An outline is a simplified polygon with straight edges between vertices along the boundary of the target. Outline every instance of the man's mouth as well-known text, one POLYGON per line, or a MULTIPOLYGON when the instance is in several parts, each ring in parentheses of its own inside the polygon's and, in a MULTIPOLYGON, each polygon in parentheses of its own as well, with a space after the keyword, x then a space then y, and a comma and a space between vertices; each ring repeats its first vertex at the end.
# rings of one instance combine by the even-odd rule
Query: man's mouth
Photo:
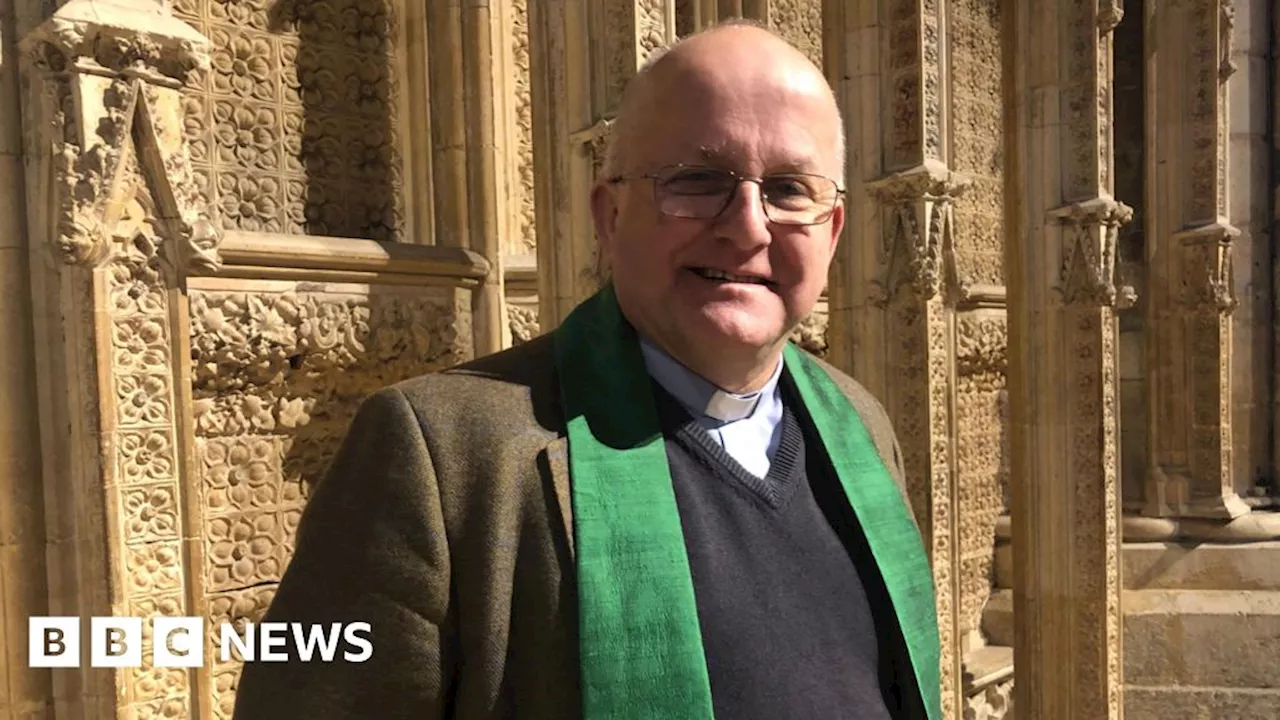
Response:
POLYGON ((756 276, 742 275, 737 275, 706 267, 693 267, 689 269, 702 278, 715 281, 739 283, 745 283, 761 285, 767 287, 773 287, 775 283, 765 278, 756 276))

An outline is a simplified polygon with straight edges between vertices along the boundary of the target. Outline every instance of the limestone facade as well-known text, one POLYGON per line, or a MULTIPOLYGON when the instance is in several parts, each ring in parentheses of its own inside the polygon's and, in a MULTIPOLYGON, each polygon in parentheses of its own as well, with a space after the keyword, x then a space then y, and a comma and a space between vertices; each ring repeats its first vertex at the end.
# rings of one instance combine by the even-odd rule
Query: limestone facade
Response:
POLYGON ((1269 561, 1280 538, 1276 255, 1280 178, 1280 17, 1270 0, 509 0, 487 3, 327 0, 0 0, 0 272, 10 297, 0 311, 0 631, 0 718, 229 718, 239 667, 211 659, 201 669, 29 669, 26 618, 41 615, 200 615, 213 623, 257 620, 290 558, 293 528, 360 399, 373 388, 525 341, 552 328, 608 274, 596 255, 588 201, 623 85, 654 50, 729 16, 756 17, 788 37, 825 69, 846 115, 850 220, 823 301, 795 338, 870 386, 894 419, 936 579, 947 718, 1275 717, 1280 709, 1273 655, 1280 642, 1280 576, 1269 561))

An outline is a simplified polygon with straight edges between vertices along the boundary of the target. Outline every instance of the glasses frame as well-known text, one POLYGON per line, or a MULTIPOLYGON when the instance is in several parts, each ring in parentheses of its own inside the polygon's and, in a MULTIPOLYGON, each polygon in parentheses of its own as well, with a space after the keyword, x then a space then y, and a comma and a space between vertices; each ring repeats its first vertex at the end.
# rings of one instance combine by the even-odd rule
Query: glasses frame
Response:
POLYGON ((652 180, 653 195, 654 203, 662 214, 683 219, 708 220, 717 220, 734 201, 737 193, 743 182, 751 182, 760 186, 760 202, 763 212, 770 222, 780 225, 796 227, 809 227, 823 224, 830 220, 839 206, 840 200, 848 193, 835 179, 812 173, 780 173, 762 176, 750 176, 730 170, 708 166, 681 163, 662 167, 650 172, 636 175, 617 175, 607 179, 606 183, 613 185, 636 180, 652 180), (722 206, 713 214, 707 217, 701 217, 673 214, 662 211, 661 186, 670 175, 681 170, 706 170, 724 174, 734 180, 734 184, 728 193, 722 206), (802 177, 819 178, 835 185, 835 194, 831 201, 831 205, 814 220, 809 222, 782 221, 776 220, 770 215, 768 199, 762 183, 767 179, 777 177, 802 177))

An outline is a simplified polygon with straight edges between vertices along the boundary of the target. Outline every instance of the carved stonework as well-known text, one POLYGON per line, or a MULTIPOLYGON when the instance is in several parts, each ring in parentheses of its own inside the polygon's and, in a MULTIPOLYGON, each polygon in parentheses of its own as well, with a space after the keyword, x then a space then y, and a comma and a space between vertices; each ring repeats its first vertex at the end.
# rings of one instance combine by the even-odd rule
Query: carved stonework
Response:
POLYGON ((1151 458, 1145 490, 1145 511, 1151 514, 1196 517, 1234 518, 1249 512, 1236 487, 1232 455, 1232 362, 1232 313, 1235 307, 1233 245, 1240 231, 1230 223, 1227 172, 1230 153, 1228 95, 1235 16, 1229 0, 1191 0, 1160 5, 1147 16, 1147 33, 1168 55, 1167 63, 1147 64, 1147 102, 1160 136, 1145 166, 1157 197, 1178 197, 1179 201, 1152 205, 1146 236, 1150 294, 1145 321, 1148 338, 1148 389, 1152 410, 1146 419, 1151 458))
POLYGON ((954 251, 951 245, 953 204, 969 186, 970 180, 948 170, 942 163, 930 160, 915 168, 889 177, 874 184, 872 190, 883 207, 882 242, 879 248, 880 277, 872 283, 872 301, 882 308, 906 286, 920 299, 928 301, 943 290, 944 273, 950 271, 954 275, 954 251))
POLYGON ((1109 197, 1097 197, 1084 202, 1074 203, 1052 211, 1051 215, 1063 225, 1063 251, 1059 276, 1061 297, 1069 305, 1117 307, 1122 308, 1131 306, 1137 299, 1131 287, 1118 286, 1118 240, 1120 228, 1132 218, 1133 211, 1130 207, 1109 197))
POLYGON ((530 340, 540 334, 536 307, 526 307, 508 303, 507 307, 509 322, 513 345, 521 344, 530 340))
MULTIPOLYGON (((451 365, 471 356, 468 293, 450 288, 369 294, 340 290, 305 290, 292 283, 264 283, 242 291, 197 290, 191 293, 192 402, 204 560, 196 596, 204 614, 213 622, 254 622, 259 620, 292 555, 295 530, 311 485, 322 477, 360 401, 374 389, 451 365)), ((240 665, 235 660, 213 666, 210 701, 216 718, 230 718, 240 665)))
POLYGON ((1216 223, 1174 234, 1172 241, 1181 247, 1183 268, 1180 292, 1178 299, 1183 308, 1190 313, 1214 316, 1230 314, 1239 303, 1233 295, 1234 282, 1232 258, 1232 240, 1239 236, 1239 229, 1224 223, 1216 223))
POLYGON ((980 692, 967 697, 963 720, 1012 720, 1015 716, 1012 710, 1013 702, 1013 686, 1014 682, 1012 678, 1005 681, 989 685, 980 692))
POLYGON ((769 26, 798 48, 818 67, 823 67, 822 42, 823 25, 821 0, 768 0, 768 14, 769 26))
POLYGON ((1017 716, 1035 720, 1066 718, 1118 719, 1122 717, 1120 517, 1119 509, 1117 308, 1132 300, 1132 294, 1116 287, 1116 241, 1119 227, 1132 216, 1128 207, 1114 198, 1112 44, 1122 5, 1114 0, 1029 0, 1001 5, 1015 52, 1005 54, 1006 109, 1016 114, 1005 122, 1006 176, 1006 228, 1009 292, 1009 344, 1010 474, 1015 584, 1013 616, 1017 716))
MULTIPOLYGON (((32 147, 31 160, 51 183, 30 197, 33 235, 48 243, 63 264, 43 268, 38 285, 47 293, 37 297, 61 336, 57 347, 38 350, 51 366, 42 369, 42 382, 50 392, 48 413, 70 412, 67 443, 68 459, 45 455, 51 469, 66 461, 77 472, 50 481, 51 498, 67 498, 50 512, 95 520, 95 528, 81 532, 83 548, 72 542, 52 553, 57 566, 89 568, 61 599, 66 615, 189 615, 185 565, 181 448, 182 389, 174 382, 184 355, 176 350, 171 290, 182 272, 218 267, 219 232, 206 220, 191 177, 182 131, 180 88, 192 72, 208 65, 202 36, 165 13, 145 14, 146 23, 130 28, 128 12, 101 26, 95 5, 71 1, 24 41, 32 94, 28 117, 43 135, 32 147), (53 489, 61 482, 86 482, 69 495, 53 489)), ((110 714, 121 717, 186 717, 191 711, 188 673, 147 663, 110 675, 110 714)), ((144 621, 143 658, 151 657, 150 623, 144 621)))
POLYGON ((963 651, 984 642, 980 635, 982 613, 991 594, 995 529, 998 518, 1008 511, 1003 499, 1008 480, 1008 451, 1006 399, 1007 333, 1005 314, 1002 309, 985 309, 958 313, 955 332, 956 482, 958 486, 958 591, 959 631, 963 651))
POLYGON ((826 338, 826 332, 828 321, 828 315, 825 307, 825 303, 821 303, 812 313, 804 319, 791 335, 791 340, 803 349, 818 357, 825 357, 828 346, 826 338))
POLYGON ((400 142, 398 136, 399 79, 395 74, 400 41, 396 4, 386 0, 356 0, 338 7, 320 0, 289 0, 277 3, 216 0, 173 0, 173 11, 208 36, 212 44, 212 68, 189 84, 186 100, 186 132, 191 144, 194 170, 205 201, 217 210, 217 222, 229 229, 395 240, 403 239, 404 211, 400 142))
POLYGON ((530 78, 529 14, 528 0, 512 0, 513 30, 510 38, 516 73, 513 79, 517 130, 517 163, 518 187, 512 189, 518 192, 518 218, 517 237, 508 243, 508 253, 531 253, 536 251, 536 220, 534 206, 534 176, 532 98, 530 78))

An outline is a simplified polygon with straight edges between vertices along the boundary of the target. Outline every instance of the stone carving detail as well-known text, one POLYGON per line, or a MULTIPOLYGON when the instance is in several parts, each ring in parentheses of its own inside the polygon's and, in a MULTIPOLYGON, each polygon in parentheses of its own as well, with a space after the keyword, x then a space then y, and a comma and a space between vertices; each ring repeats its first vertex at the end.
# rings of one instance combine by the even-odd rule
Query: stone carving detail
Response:
POLYGON ((1004 495, 1008 472, 1005 399, 1007 364, 1007 329, 1003 310, 994 309, 959 313, 956 324, 956 355, 955 444, 960 546, 957 550, 959 566, 958 588, 960 637, 971 637, 980 630, 982 612, 990 595, 996 521, 1005 512, 1004 495))
POLYGON ((142 32, 132 28, 91 24, 87 22, 54 18, 39 30, 41 41, 34 46, 35 67, 56 72, 78 72, 108 76, 125 74, 162 86, 180 86, 192 72, 208 66, 209 58, 197 37, 178 37, 142 32))
POLYGON ((818 67, 823 67, 822 41, 823 25, 821 0, 769 0, 769 23, 772 28, 797 47, 818 67))
POLYGON ((1239 229, 1224 223, 1216 223, 1177 234, 1171 240, 1182 245, 1182 274, 1180 301, 1184 308, 1192 313, 1211 315, 1229 315, 1239 303, 1233 295, 1234 283, 1232 253, 1232 240, 1239 235, 1239 229))
POLYGON ((1130 307, 1137 299, 1132 287, 1117 287, 1118 271, 1117 258, 1119 229, 1132 218, 1133 211, 1130 207, 1109 197, 1098 197, 1085 201, 1076 203, 1051 211, 1051 215, 1063 224, 1062 257, 1060 273, 1060 289, 1063 301, 1069 305, 1103 306, 1114 308, 1130 307))
POLYGON ((320 0, 287 0, 277 3, 260 0, 173 0, 173 11, 208 37, 213 45, 212 68, 187 85, 186 101, 186 134, 191 144, 193 169, 206 203, 215 208, 222 227, 245 230, 402 240, 404 207, 400 142, 397 134, 399 90, 395 73, 398 20, 391 0, 354 0, 339 6, 320 0))
MULTIPOLYGON (((97 548, 110 566, 108 602, 123 616, 187 615, 183 541, 186 536, 179 473, 179 422, 170 291, 183 267, 216 267, 219 232, 203 219, 203 207, 194 194, 182 139, 179 89, 192 73, 209 65, 199 36, 161 12, 152 17, 148 33, 68 18, 85 17, 85 7, 68 5, 24 42, 39 95, 30 109, 48 144, 33 150, 37 162, 52 162, 48 204, 54 224, 47 229, 56 256, 77 268, 54 270, 64 290, 61 310, 90 336, 70 339, 79 384, 84 383, 83 427, 95 449, 77 448, 85 468, 97 468, 102 494, 104 545, 97 548)), ((191 712, 188 672, 147 664, 115 674, 117 711, 123 717, 185 717, 191 712)), ((151 657, 150 625, 144 621, 143 657, 151 657)))
POLYGON ((1118 568, 1119 522, 1099 522, 1100 518, 1119 518, 1118 436, 1115 431, 1118 411, 1114 312, 1106 306, 1077 306, 1077 311, 1069 314, 1071 359, 1066 367, 1071 379, 1069 416, 1072 430, 1071 476, 1087 483, 1087 489, 1076 493, 1074 512, 1078 546, 1083 549, 1075 558, 1071 573, 1082 593, 1074 611, 1081 631, 1076 634, 1077 649, 1081 657, 1106 658, 1106 663, 1083 663, 1078 670, 1083 687, 1108 689, 1106 695, 1091 691, 1080 698, 1081 713, 1094 717, 1112 717, 1107 708, 1117 708, 1120 677, 1119 653, 1106 650, 1117 647, 1121 629, 1119 573, 1101 573, 1098 568, 1118 568))
POLYGON ((538 321, 536 306, 523 306, 508 302, 507 307, 509 322, 513 345, 521 344, 530 340, 540 334, 540 329, 538 321))
POLYGON ((925 159, 942 160, 942 144, 941 111, 943 104, 941 81, 940 4, 937 0, 923 0, 919 3, 891 2, 887 21, 889 42, 889 74, 893 89, 891 133, 888 158, 891 170, 908 167, 925 159))
POLYGON ((1234 48, 1235 10, 1233 0, 1219 0, 1219 31, 1218 44, 1220 53, 1219 70, 1219 81, 1225 83, 1238 68, 1233 58, 1234 48))
POLYGON ((637 20, 636 34, 638 55, 637 66, 644 63, 652 54, 663 49, 673 40, 670 36, 674 29, 674 19, 668 7, 668 0, 637 0, 635 9, 637 20))
POLYGON ((947 170, 939 161, 927 161, 922 165, 873 184, 872 190, 880 201, 884 212, 882 243, 879 250, 880 277, 872 282, 872 301, 882 308, 906 286, 919 298, 926 300, 937 296, 943 288, 944 272, 954 271, 952 240, 952 205, 970 185, 969 180, 947 170))
MULTIPOLYGON (((468 296, 465 291, 448 288, 371 295, 330 292, 272 285, 272 290, 221 291, 201 290, 191 292, 192 392, 204 561, 200 599, 213 622, 258 620, 292 555, 295 529, 311 485, 324 474, 354 412, 367 393, 394 382, 452 365, 472 355, 468 296)), ((215 666, 211 700, 215 717, 229 719, 238 675, 237 662, 215 666)))
MULTIPOLYGON (((183 522, 176 450, 177 424, 171 326, 167 288, 172 276, 160 268, 160 252, 177 240, 160 236, 165 227, 157 221, 157 199, 149 188, 164 185, 152 169, 143 170, 135 144, 126 143, 120 152, 124 181, 116 194, 124 204, 109 234, 105 281, 108 301, 105 311, 110 325, 110 373, 115 414, 103 421, 113 437, 114 483, 108 482, 109 506, 119 507, 118 523, 123 545, 108 552, 120 554, 127 582, 113 593, 130 615, 185 615, 185 576, 182 558, 183 522)), ((186 672, 146 665, 128 670, 120 679, 123 702, 137 716, 181 717, 186 715, 190 698, 186 672)), ((144 658, 150 655, 149 629, 144 641, 144 658)))
POLYGON ((972 179, 972 186, 955 202, 952 219, 958 277, 964 282, 994 286, 1004 286, 1003 180, 1004 129, 1002 104, 1001 11, 999 3, 988 0, 954 0, 947 4, 947 74, 950 80, 948 113, 950 158, 949 167, 972 179))
POLYGON ((1015 717, 1013 710, 1013 690, 1014 678, 989 685, 980 692, 967 697, 964 713, 964 720, 1009 720, 1015 717))
POLYGON ((817 308, 803 320, 800 324, 792 333, 790 339, 801 348, 818 357, 825 357, 828 347, 826 336, 826 330, 828 322, 828 314, 824 309, 817 308))
POLYGON ((532 253, 536 251, 536 232, 534 170, 532 139, 532 98, 531 91, 528 0, 512 0, 513 30, 511 40, 516 71, 514 82, 517 145, 518 203, 518 217, 517 236, 511 244, 509 252, 532 253))

